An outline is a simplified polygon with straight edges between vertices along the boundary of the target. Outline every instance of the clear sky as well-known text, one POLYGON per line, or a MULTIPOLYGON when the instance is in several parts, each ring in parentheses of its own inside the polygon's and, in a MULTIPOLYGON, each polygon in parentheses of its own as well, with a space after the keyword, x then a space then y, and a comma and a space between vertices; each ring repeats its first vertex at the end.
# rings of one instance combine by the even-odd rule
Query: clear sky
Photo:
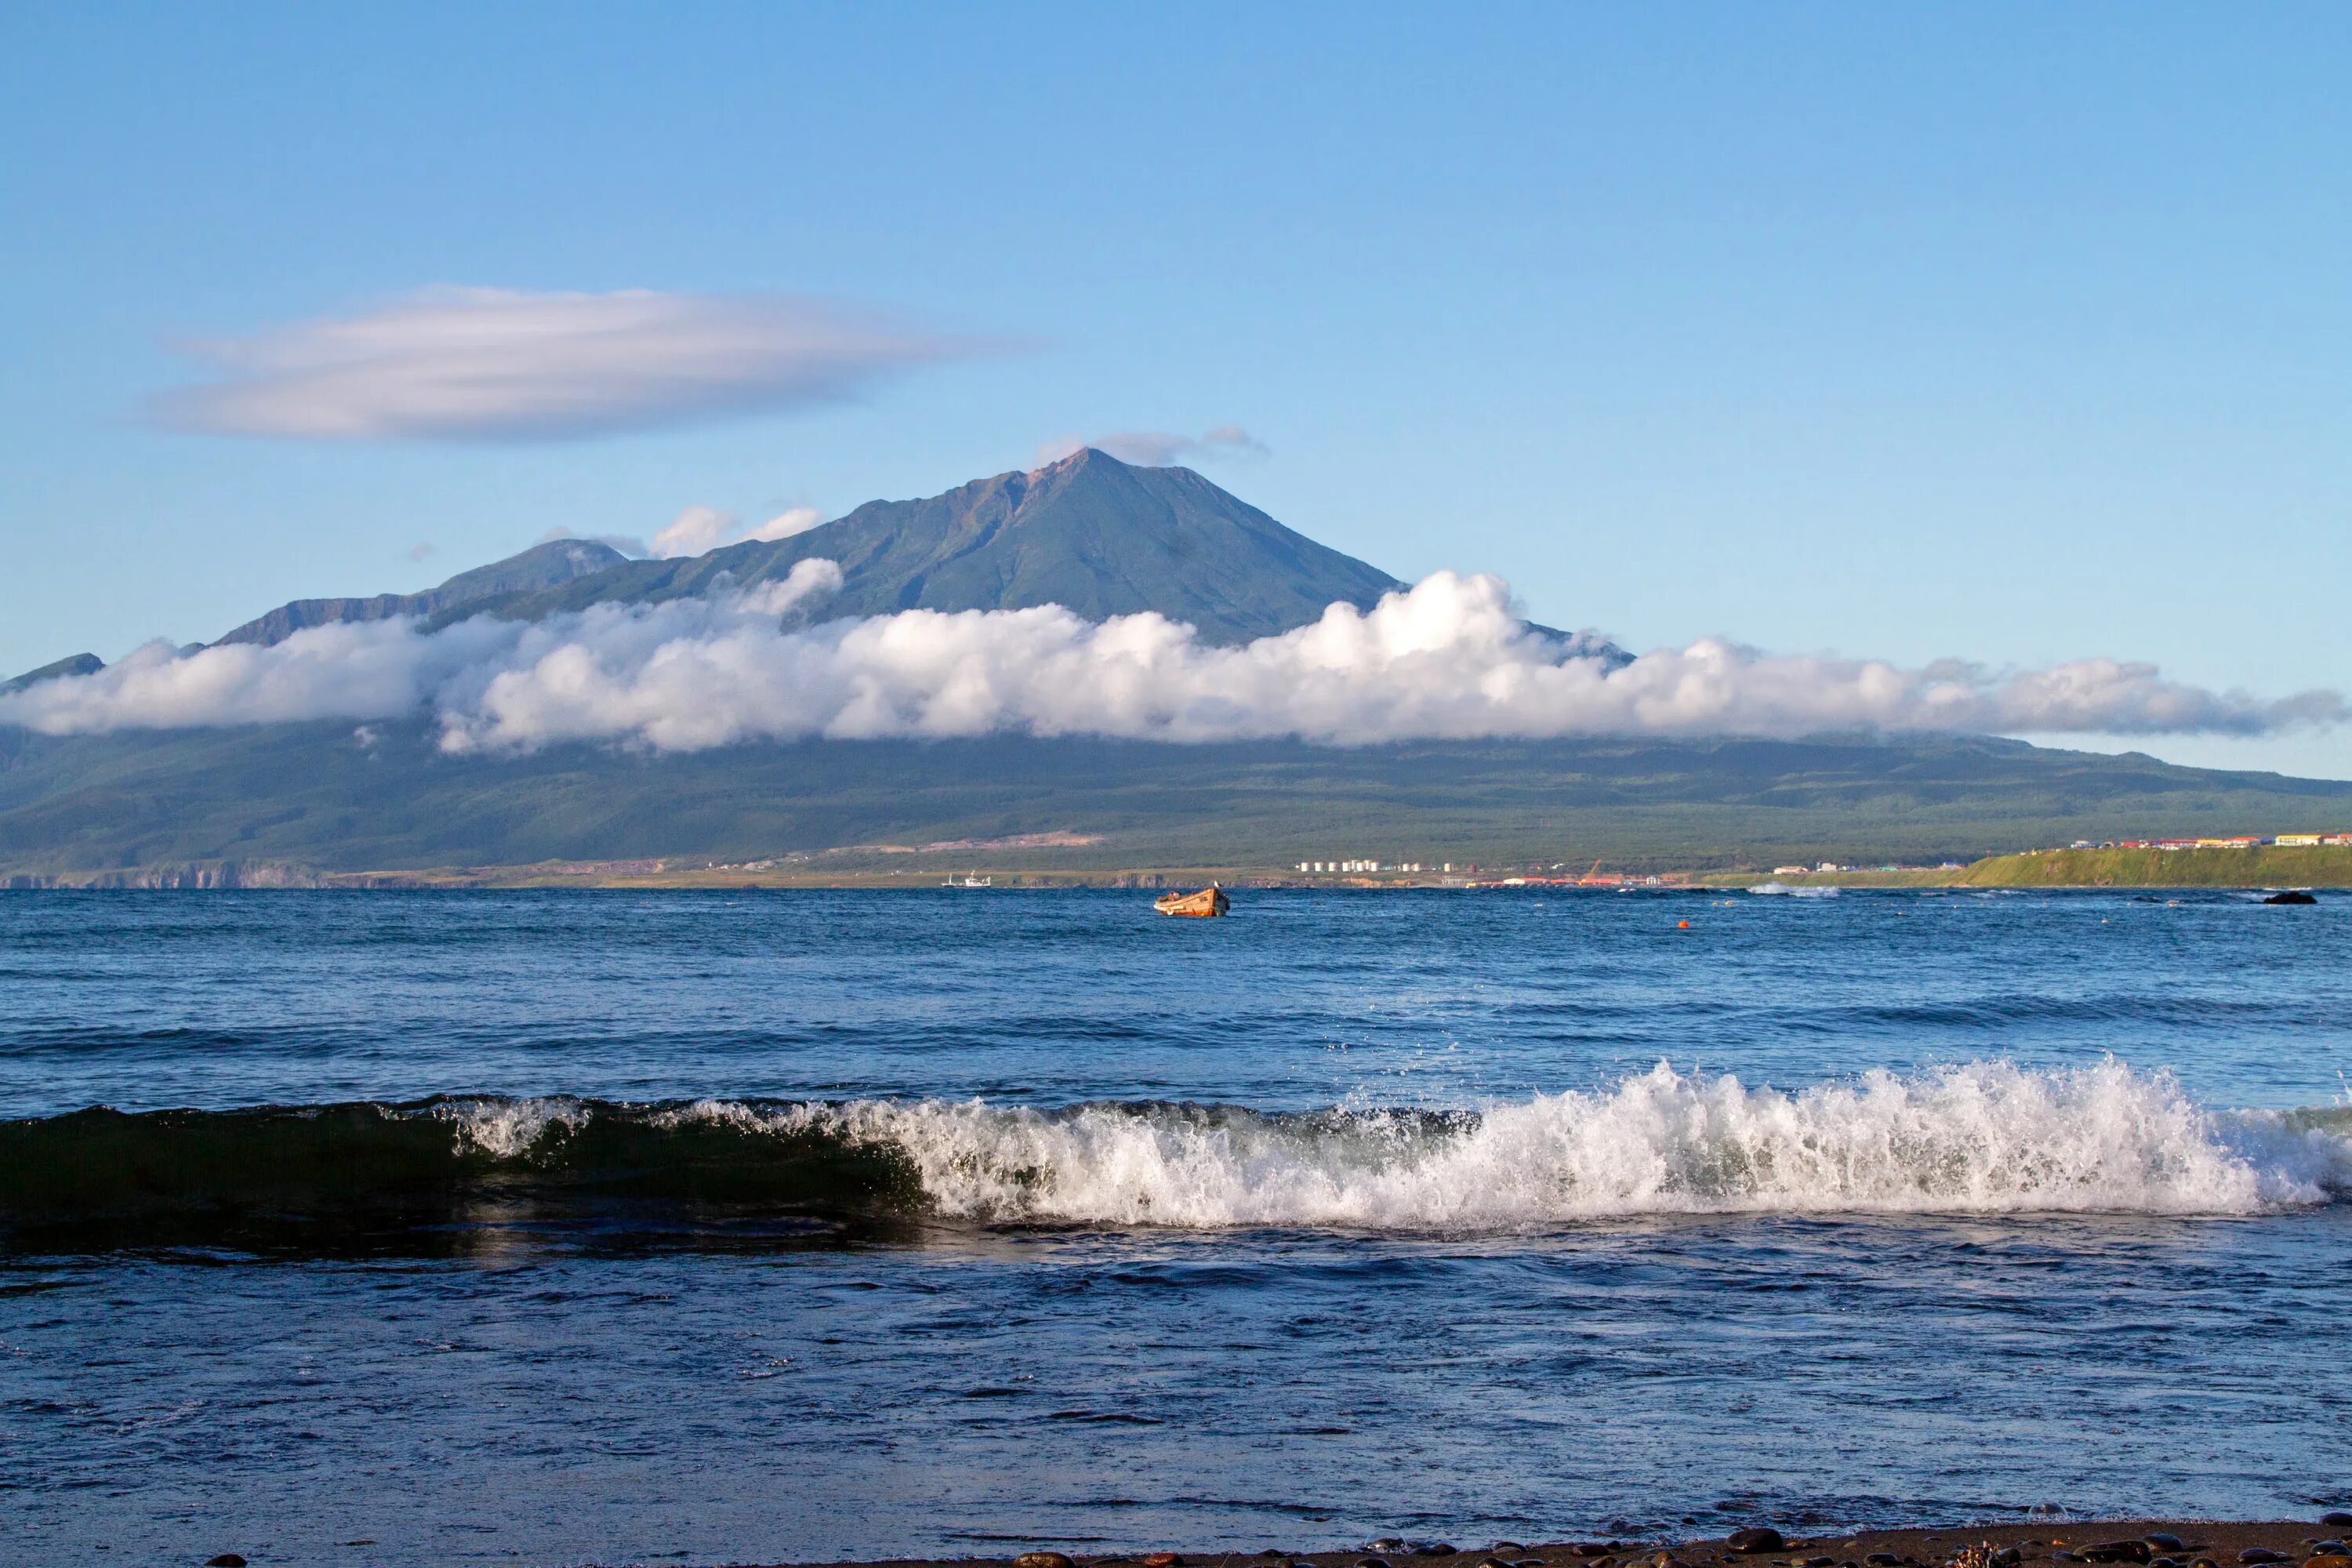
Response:
MULTIPOLYGON (((1049 443, 1116 432, 1247 432, 1184 459, 1289 524, 1409 579, 1440 567, 1501 573, 1537 618, 1651 647, 1716 632, 1774 649, 2032 665, 2096 654, 2156 661, 2177 679, 2273 695, 2352 680, 2352 10, 2337 5, 742 6, 109 6, 15 2, 0 14, 0 506, 9 573, 0 674, 87 648, 111 659, 148 637, 207 638, 288 597, 415 589, 562 529, 650 538, 692 505, 758 518, 926 493, 1033 461, 1049 443), (831 301, 866 359, 835 382, 656 423, 617 412, 593 428, 286 432, 173 401, 318 321, 360 321, 446 288, 831 301)), ((2166 757, 2352 777, 2352 736, 2147 742, 2166 757)))

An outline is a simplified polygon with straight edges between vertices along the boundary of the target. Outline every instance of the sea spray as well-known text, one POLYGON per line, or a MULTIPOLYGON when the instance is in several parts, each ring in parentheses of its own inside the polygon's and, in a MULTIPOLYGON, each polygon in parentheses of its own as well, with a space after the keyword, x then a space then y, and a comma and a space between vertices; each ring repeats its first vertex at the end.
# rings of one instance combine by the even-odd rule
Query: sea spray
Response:
POLYGON ((1883 1070, 1790 1093, 1659 1067, 1601 1090, 1563 1092, 1457 1114, 1366 1110, 1277 1117, 1228 1108, 1106 1103, 1050 1111, 976 1101, 876 1100, 793 1107, 778 1114, 706 1100, 678 1114, 797 1131, 831 1130, 854 1144, 888 1148, 911 1165, 930 1205, 943 1215, 1199 1227, 1307 1226, 1409 1230, 1521 1228, 1586 1218, 1648 1214, 2120 1212, 2234 1215, 2325 1203, 2352 1187, 2352 1150, 2341 1115, 2208 1111, 2192 1103, 2168 1072, 2141 1073, 2113 1060, 2081 1068, 2038 1072, 2002 1062, 1975 1062, 1906 1077, 1883 1070))

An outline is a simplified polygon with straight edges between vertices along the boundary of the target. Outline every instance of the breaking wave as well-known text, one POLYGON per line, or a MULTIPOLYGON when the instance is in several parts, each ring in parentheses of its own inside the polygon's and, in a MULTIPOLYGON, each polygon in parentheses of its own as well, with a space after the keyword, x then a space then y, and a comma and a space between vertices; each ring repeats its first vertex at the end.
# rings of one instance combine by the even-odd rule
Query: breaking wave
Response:
POLYGON ((1054 1110, 937 1100, 779 1101, 709 1100, 641 1106, 576 1099, 440 1099, 423 1102, 128 1114, 102 1110, 0 1124, 0 1222, 26 1226, 174 1212, 311 1215, 370 1208, 449 1218, 488 1198, 573 1215, 648 1204, 818 1216, 1190 1227, 1316 1227, 1406 1232, 1510 1230, 1639 1215, 2122 1213, 2244 1215, 2352 1196, 2352 1105, 2289 1111, 2221 1111, 2197 1106, 2171 1077, 2109 1062, 2074 1070, 2035 1070, 1991 1061, 1783 1090, 1660 1067, 1599 1089, 1544 1095, 1463 1112, 1338 1110, 1293 1114, 1181 1103, 1101 1103, 1054 1110))

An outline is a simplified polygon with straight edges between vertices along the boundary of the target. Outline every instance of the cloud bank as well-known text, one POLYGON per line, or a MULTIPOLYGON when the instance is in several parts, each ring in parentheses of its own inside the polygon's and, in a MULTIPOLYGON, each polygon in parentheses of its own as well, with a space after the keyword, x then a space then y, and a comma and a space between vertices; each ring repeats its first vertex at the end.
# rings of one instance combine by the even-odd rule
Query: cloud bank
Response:
POLYGON ((1185 458, 1261 458, 1271 455, 1266 445, 1235 424, 1213 428, 1196 437, 1162 431, 1123 431, 1089 437, 1063 437, 1040 444, 1034 459, 1038 466, 1051 465, 1090 446, 1130 464, 1142 467, 1169 467, 1185 458))
POLYGON ((1345 746, 1417 739, 1547 738, 1592 734, 1791 736, 1832 731, 2253 735, 2347 717, 2346 699, 2326 690, 2273 701, 2168 682, 2151 666, 2097 658, 2010 675, 1956 662, 1907 670, 1882 661, 1767 655, 1712 637, 1612 668, 1532 631, 1512 615, 1507 584, 1441 572, 1364 611, 1336 604, 1315 624, 1234 648, 1203 645, 1190 627, 1150 613, 1091 623, 1059 606, 994 612, 926 611, 813 624, 812 614, 842 580, 835 563, 813 559, 758 590, 646 605, 605 605, 530 625, 478 617, 428 634, 411 620, 315 627, 273 646, 231 645, 180 654, 159 643, 93 675, 53 679, 0 700, 0 721, 51 733, 434 713, 446 752, 516 752, 562 742, 610 742, 681 752, 759 739, 1097 735, 1184 742, 1289 737, 1345 746))
POLYGON ((164 395, 153 410, 165 426, 199 432, 327 440, 418 439, 470 440, 549 439, 659 426, 733 414, 807 406, 852 398, 891 373, 1002 350, 1001 343, 916 331, 836 303, 787 295, 701 296, 637 290, 594 294, 449 287, 418 293, 362 313, 306 321, 245 337, 181 344, 219 379, 164 395))

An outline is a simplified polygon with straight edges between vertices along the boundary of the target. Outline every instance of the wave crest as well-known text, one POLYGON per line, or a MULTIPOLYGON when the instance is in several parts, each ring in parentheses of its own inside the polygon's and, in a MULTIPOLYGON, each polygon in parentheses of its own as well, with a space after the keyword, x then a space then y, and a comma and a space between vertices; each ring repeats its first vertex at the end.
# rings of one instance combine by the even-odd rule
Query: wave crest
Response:
POLYGON ((2285 1112, 2210 1110, 2194 1103, 2172 1076, 2108 1063, 2041 1071, 1991 1061, 1783 1090, 1661 1066, 1612 1085, 1454 1112, 1336 1109, 1304 1114, 1173 1103, 1098 1103, 1057 1110, 935 1100, 823 1102, 713 1100, 635 1106, 577 1098, 495 1098, 130 1114, 102 1110, 0 1124, 0 1225, 24 1226, 178 1215, 301 1221, 363 1215, 404 1224, 451 1223, 482 1212, 566 1217, 711 1212, 858 1223, 908 1218, 1212 1228, 1320 1227, 1405 1233, 1528 1229, 1610 1216, 1725 1214, 2254 1214, 2352 1196, 2352 1105, 2285 1112))
POLYGON ((1370 1111, 1279 1118, 1217 1108, 1090 1106, 1059 1113, 967 1103, 871 1101, 803 1110, 795 1115, 860 1144, 890 1146, 912 1163, 927 1198, 946 1215, 1196 1227, 1289 1226, 1407 1230, 1511 1227, 1639 1214, 2129 1212, 2231 1215, 2325 1203, 2352 1188, 2352 1153, 2340 1116, 2202 1110, 2168 1073, 2143 1074, 2113 1061, 2077 1070, 2041 1071, 1979 1062, 1906 1078, 1885 1071, 1791 1093, 1660 1067, 1601 1091, 1564 1092, 1455 1116, 1370 1111))

